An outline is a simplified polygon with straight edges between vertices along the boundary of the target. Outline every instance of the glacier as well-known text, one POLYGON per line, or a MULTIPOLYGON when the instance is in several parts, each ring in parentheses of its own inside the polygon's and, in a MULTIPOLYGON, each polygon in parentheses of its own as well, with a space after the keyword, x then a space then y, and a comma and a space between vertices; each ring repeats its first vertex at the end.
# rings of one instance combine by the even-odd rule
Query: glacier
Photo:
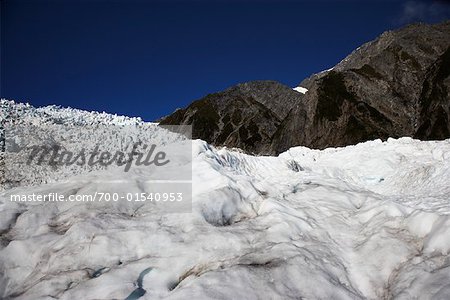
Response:
MULTIPOLYGON (((303 147, 294 147, 276 157, 250 155, 238 150, 212 146, 201 140, 188 141, 192 146, 192 207, 190 213, 165 213, 150 202, 30 203, 10 202, 11 194, 58 193, 66 195, 92 193, 106 189, 119 189, 125 186, 104 185, 115 180, 126 181, 126 192, 141 192, 149 171, 142 167, 136 167, 125 173, 119 168, 88 170, 82 173, 40 174, 44 179, 4 189, 0 194, 0 299, 330 299, 449 299, 450 292, 450 141, 420 141, 409 138, 376 140, 352 146, 314 150, 303 147)), ((173 141, 165 130, 141 120, 53 107, 38 109, 2 99, 3 119, 14 114, 22 120, 38 123, 58 118, 58 122, 98 123, 113 125, 133 122, 141 132, 167 144, 173 141)))

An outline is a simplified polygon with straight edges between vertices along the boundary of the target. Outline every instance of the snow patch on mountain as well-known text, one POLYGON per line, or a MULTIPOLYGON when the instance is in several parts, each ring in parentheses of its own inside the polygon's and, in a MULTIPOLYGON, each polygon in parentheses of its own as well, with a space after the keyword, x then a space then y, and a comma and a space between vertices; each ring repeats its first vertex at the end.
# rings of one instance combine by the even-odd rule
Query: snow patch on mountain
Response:
POLYGON ((299 86, 292 89, 303 94, 304 94, 309 90, 303 87, 299 86))

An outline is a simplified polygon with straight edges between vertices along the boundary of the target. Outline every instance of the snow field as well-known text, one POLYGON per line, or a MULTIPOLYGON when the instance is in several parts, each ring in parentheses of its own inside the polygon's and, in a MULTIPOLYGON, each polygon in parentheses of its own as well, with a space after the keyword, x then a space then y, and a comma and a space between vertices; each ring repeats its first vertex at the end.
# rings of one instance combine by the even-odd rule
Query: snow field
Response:
MULTIPOLYGON (((303 147, 295 147, 277 157, 257 157, 224 148, 215 148, 200 140, 192 141, 192 159, 193 199, 191 213, 166 213, 153 203, 118 202, 114 203, 18 203, 9 201, 10 194, 54 192, 70 195, 106 190, 141 192, 149 188, 142 183, 151 175, 148 169, 137 167, 126 173, 117 168, 74 175, 52 183, 10 188, 0 194, 0 298, 29 299, 138 299, 326 299, 375 299, 386 298, 407 299, 448 299, 450 294, 450 141, 425 142, 405 138, 384 142, 377 140, 343 148, 314 150, 303 147), (122 181, 125 185, 107 183, 122 181)), ((162 139, 168 132, 156 129, 150 133, 162 139)), ((187 162, 179 159, 180 168, 187 162)), ((174 169, 167 169, 169 178, 174 169)))

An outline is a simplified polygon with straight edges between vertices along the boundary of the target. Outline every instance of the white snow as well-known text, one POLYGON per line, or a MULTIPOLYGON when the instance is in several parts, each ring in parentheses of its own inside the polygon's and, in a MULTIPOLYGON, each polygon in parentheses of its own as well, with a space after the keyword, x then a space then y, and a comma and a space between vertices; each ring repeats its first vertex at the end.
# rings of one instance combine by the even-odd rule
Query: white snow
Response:
POLYGON ((299 86, 292 89, 303 94, 307 94, 305 93, 309 90, 303 87, 299 86))
POLYGON ((332 71, 334 68, 335 67, 331 67, 331 68, 323 70, 316 74, 322 74, 332 71))
MULTIPOLYGON (((0 298, 35 299, 124 299, 128 296, 143 299, 374 299, 386 298, 407 299, 449 299, 450 292, 450 141, 426 142, 404 138, 385 142, 377 140, 343 148, 332 148, 321 151, 298 146, 276 157, 257 157, 224 148, 219 149, 199 140, 192 141, 193 175, 193 200, 191 213, 165 213, 149 202, 141 203, 118 202, 114 203, 21 203, 9 201, 9 194, 56 192, 66 195, 125 189, 129 192, 142 192, 142 183, 150 175, 146 169, 133 167, 128 174, 115 169, 99 170, 74 176, 70 180, 14 188, 0 192, 0 298), (129 182, 124 186, 107 185, 113 179, 129 182)), ((167 131, 156 129, 147 133, 163 141, 167 131)))

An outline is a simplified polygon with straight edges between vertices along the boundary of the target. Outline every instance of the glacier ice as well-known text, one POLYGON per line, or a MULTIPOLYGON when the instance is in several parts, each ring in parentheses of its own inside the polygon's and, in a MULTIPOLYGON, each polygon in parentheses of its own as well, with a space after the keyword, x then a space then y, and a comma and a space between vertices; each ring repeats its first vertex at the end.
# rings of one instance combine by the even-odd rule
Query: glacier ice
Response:
MULTIPOLYGON (((276 157, 262 156, 258 157, 225 148, 214 147, 200 140, 192 140, 193 203, 191 213, 164 213, 150 203, 22 203, 9 201, 9 195, 16 193, 51 192, 70 194, 93 192, 100 189, 105 178, 127 179, 127 191, 140 191, 139 183, 148 175, 144 168, 132 168, 128 174, 113 168, 65 175, 78 180, 54 180, 9 188, 0 193, 0 298, 29 299, 124 299, 135 293, 141 299, 326 299, 368 299, 393 298, 449 299, 450 292, 450 141, 419 141, 408 138, 377 140, 346 147, 315 150, 297 146, 276 157)), ((91 114, 51 107, 55 114, 82 123, 91 114)), ((154 126, 146 133, 165 141, 167 132, 154 126)), ((143 122, 124 118, 124 122, 143 122)), ((28 118, 43 120, 41 115, 28 118)))

